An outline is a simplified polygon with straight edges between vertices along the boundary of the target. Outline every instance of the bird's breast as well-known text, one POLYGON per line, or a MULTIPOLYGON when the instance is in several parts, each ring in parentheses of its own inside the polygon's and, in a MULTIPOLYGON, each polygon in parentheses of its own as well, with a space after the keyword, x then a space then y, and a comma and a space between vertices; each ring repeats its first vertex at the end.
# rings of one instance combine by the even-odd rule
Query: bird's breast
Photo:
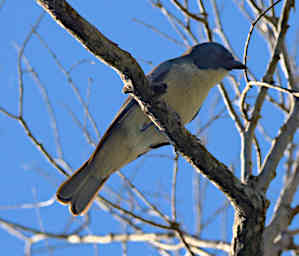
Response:
POLYGON ((185 64, 181 64, 175 66, 170 73, 166 76, 164 81, 167 85, 167 92, 164 97, 164 99, 180 116, 184 124, 189 123, 196 114, 207 96, 211 88, 221 81, 228 72, 223 69, 219 69, 215 70, 209 69, 200 70, 198 67, 193 64, 183 65, 185 64))

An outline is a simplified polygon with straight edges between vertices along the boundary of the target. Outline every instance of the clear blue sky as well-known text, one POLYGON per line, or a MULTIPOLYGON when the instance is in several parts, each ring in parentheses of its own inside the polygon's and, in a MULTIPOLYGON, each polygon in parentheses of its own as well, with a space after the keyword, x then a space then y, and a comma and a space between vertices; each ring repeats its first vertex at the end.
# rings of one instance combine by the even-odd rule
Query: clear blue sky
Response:
MULTIPOLYGON (((26 137, 24 131, 18 123, 0 113, 0 158, 2 178, 0 182, 0 217, 31 227, 40 228, 39 216, 45 230, 53 232, 62 232, 70 218, 68 209, 57 203, 41 209, 39 213, 34 209, 20 209, 8 210, 4 207, 49 200, 54 196, 58 186, 65 178, 54 169, 26 137)), ((167 59, 175 57, 184 52, 186 48, 174 44, 132 20, 135 18, 158 27, 162 31, 177 39, 177 35, 162 14, 145 0, 121 1, 86 1, 74 0, 69 2, 77 11, 108 37, 134 56, 147 73, 156 65, 167 59), (154 64, 149 66, 148 61, 154 64)), ((64 30, 60 27, 46 14, 37 30, 53 50, 64 67, 68 69, 75 63, 83 59, 88 61, 74 69, 71 76, 85 100, 90 77, 92 80, 91 86, 90 109, 102 135, 126 97, 121 91, 122 82, 114 71, 97 60, 64 30)), ((68 111, 70 109, 82 123, 85 118, 81 106, 61 71, 53 59, 34 35, 25 50, 25 54, 36 71, 47 90, 56 115, 64 157, 73 169, 78 168, 87 158, 93 149, 87 142, 68 111)), ((1 82, 0 105, 13 113, 17 113, 18 91, 17 60, 17 49, 23 42, 43 10, 33 0, 25 1, 7 0, 0 11, 0 20, 2 35, 0 42, 0 74, 1 82)), ((159 157, 159 154, 173 155, 172 148, 168 147, 151 152, 148 156, 139 159, 122 170, 143 191, 149 195, 163 191, 168 192, 171 180, 173 163, 169 159, 159 157)), ((40 91, 31 76, 27 73, 24 77, 24 117, 37 138, 54 157, 58 156, 46 108, 42 100, 40 91)), ((228 165, 233 164, 238 174, 239 164, 240 138, 232 122, 226 115, 210 127, 209 131, 204 133, 206 137, 208 150, 221 161, 228 165)), ((193 216, 192 180, 195 176, 194 171, 182 158, 179 162, 180 169, 178 191, 178 219, 184 223, 184 228, 190 231, 195 231, 193 216)), ((230 1, 220 1, 223 22, 236 54, 242 59, 244 45, 250 25, 230 1)), ((118 223, 95 205, 91 209, 91 232, 102 235, 117 232, 125 232, 118 223)), ((253 37, 254 43, 249 52, 249 66, 259 79, 263 73, 268 56, 267 47, 256 32, 253 37)), ((188 127, 195 133, 198 126, 206 123, 213 111, 219 112, 224 106, 220 101, 212 111, 210 107, 220 95, 215 87, 210 94, 198 118, 188 127)), ((1 251, 3 255, 24 255, 24 243, 0 228, 0 237, 1 251)), ((204 210, 205 219, 222 204, 223 196, 211 185, 207 191, 208 202, 204 210)), ((84 252, 91 256, 95 249, 90 245, 68 247, 54 251, 53 255, 65 255, 69 253, 80 255, 84 252)), ((223 219, 219 218, 203 236, 207 238, 221 239, 218 229, 222 227, 223 219)), ((121 244, 116 243, 98 247, 103 256, 107 253, 117 255, 121 253, 121 244)), ((134 251, 129 249, 130 255, 152 255, 153 251, 147 246, 134 244, 134 251)), ((276 134, 278 125, 283 119, 282 115, 276 121, 265 119, 267 131, 272 137, 276 134)), ((167 214, 171 214, 163 194, 153 201, 167 214)), ((119 192, 121 181, 116 174, 108 181, 108 186, 119 192)), ((289 42, 294 42, 298 24, 290 27, 290 33, 287 38, 289 42)), ((269 192, 268 198, 278 194, 279 182, 274 182, 269 192)), ((32 250, 36 252, 46 252, 45 243, 41 243, 32 250)), ((232 223, 231 210, 228 221, 229 236, 232 223)), ((56 241, 50 244, 64 247, 64 242, 56 241)), ((271 106, 266 106, 264 114, 271 113, 271 106)), ((294 12, 291 24, 299 18, 294 12)), ((261 148, 268 149, 269 145, 265 143, 261 148)), ((234 72, 236 76, 241 76, 242 72, 234 72)), ((79 216, 77 222, 80 223, 84 220, 79 216)), ((278 180, 284 173, 278 172, 278 180)), ((101 192, 107 195, 108 190, 101 192)), ((93 139, 97 140, 94 132, 93 139)), ((253 90, 252 96, 257 92, 253 90)))

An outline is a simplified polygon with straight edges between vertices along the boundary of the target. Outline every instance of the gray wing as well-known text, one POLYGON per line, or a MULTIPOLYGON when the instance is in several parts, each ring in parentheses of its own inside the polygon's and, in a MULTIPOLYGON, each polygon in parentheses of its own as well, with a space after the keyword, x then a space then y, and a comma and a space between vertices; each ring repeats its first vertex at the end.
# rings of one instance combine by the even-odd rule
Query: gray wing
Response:
POLYGON ((97 153, 101 148, 106 141, 117 127, 118 127, 120 122, 124 119, 131 109, 135 107, 138 107, 138 103, 130 96, 129 96, 124 103, 120 109, 118 113, 113 120, 100 141, 97 146, 96 149, 89 160, 90 161, 94 158, 97 153))

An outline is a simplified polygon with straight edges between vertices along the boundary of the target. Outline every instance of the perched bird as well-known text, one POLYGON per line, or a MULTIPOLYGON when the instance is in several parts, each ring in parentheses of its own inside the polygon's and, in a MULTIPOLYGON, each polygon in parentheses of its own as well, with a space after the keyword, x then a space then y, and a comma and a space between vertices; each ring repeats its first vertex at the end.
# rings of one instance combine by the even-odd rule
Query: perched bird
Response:
MULTIPOLYGON (((83 214, 88 208, 99 190, 110 175, 138 157, 154 148, 169 144, 168 140, 164 134, 160 132, 145 114, 141 110, 138 104, 130 95, 114 119, 90 158, 70 177, 61 185, 57 192, 57 199, 64 204, 70 204, 70 209, 73 215, 83 214)), ((208 42, 194 46, 181 56, 167 61, 160 64, 150 73, 147 76, 150 85, 159 84, 166 84, 167 88, 165 93, 161 95, 161 98, 178 113, 183 124, 186 124, 193 120, 211 88, 217 84, 233 69, 246 69, 245 65, 234 59, 231 53, 220 44, 213 42, 208 42)))

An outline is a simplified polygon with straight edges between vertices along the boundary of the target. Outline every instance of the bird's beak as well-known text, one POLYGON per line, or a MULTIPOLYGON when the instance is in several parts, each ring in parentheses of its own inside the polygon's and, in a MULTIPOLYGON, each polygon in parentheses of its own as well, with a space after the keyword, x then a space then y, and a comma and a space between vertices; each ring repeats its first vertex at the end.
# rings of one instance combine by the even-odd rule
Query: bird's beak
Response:
POLYGON ((234 69, 247 69, 247 67, 242 63, 236 60, 233 60, 231 61, 229 66, 231 70, 234 69))

